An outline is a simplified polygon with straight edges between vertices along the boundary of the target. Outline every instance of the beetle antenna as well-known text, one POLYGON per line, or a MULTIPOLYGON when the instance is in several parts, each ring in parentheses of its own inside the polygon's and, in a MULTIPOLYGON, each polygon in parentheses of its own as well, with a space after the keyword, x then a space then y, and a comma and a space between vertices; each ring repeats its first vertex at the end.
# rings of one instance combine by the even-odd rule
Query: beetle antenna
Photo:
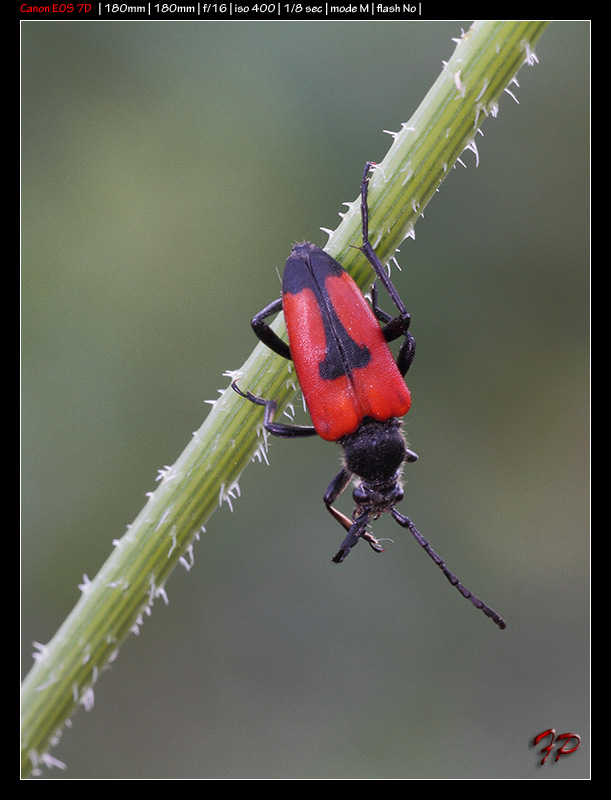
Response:
POLYGON ((451 584, 456 587, 463 597, 470 600, 476 608, 480 609, 487 616, 501 629, 506 629, 506 622, 500 615, 478 598, 468 589, 464 585, 460 583, 457 577, 451 573, 443 561, 435 552, 431 547, 428 541, 423 537, 409 518, 404 516, 393 508, 391 513, 394 518, 402 527, 407 528, 435 563, 442 571, 451 584))

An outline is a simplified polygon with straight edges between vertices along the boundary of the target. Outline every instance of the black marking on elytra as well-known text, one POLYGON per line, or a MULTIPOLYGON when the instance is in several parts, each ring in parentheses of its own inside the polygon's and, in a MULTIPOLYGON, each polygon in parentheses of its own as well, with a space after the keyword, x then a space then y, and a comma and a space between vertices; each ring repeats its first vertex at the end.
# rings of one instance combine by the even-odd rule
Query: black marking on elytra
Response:
POLYGON ((349 335, 339 318, 327 291, 326 280, 330 277, 340 277, 343 271, 339 264, 325 252, 309 243, 295 246, 287 262, 283 278, 283 294, 298 294, 306 288, 313 292, 320 310, 326 339, 326 357, 319 365, 319 376, 325 380, 333 380, 343 376, 349 376, 353 370, 365 367, 371 360, 371 353, 367 347, 358 345, 349 335))

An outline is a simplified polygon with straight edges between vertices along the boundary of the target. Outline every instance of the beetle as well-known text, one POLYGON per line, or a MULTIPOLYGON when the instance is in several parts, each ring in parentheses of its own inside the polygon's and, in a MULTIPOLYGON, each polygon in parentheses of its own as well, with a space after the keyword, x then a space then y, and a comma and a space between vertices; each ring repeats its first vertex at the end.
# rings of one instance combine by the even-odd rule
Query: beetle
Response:
POLYGON ((272 435, 283 438, 299 438, 317 435, 325 440, 339 443, 344 449, 344 465, 325 491, 324 502, 329 512, 348 532, 332 561, 341 563, 361 538, 376 552, 384 552, 382 545, 367 529, 368 523, 388 512, 401 527, 408 529, 453 585, 502 629, 507 626, 503 618, 471 593, 450 571, 409 519, 395 508, 405 495, 401 482, 404 462, 415 462, 418 456, 408 448, 402 429, 402 419, 411 407, 411 396, 404 378, 414 359, 415 341, 409 330, 410 315, 369 240, 368 195, 369 173, 374 164, 368 161, 364 168, 361 186, 362 251, 399 312, 393 317, 378 306, 377 282, 373 283, 370 307, 355 282, 336 260, 314 244, 306 242, 295 245, 286 263, 282 281, 282 295, 253 317, 251 325, 258 338, 274 352, 293 362, 313 426, 303 426, 274 422, 277 402, 241 390, 234 380, 232 388, 251 403, 264 407, 264 428, 272 435), (353 479, 355 509, 351 520, 332 505, 353 479), (284 313, 288 337, 288 344, 268 326, 266 319, 280 311, 284 313), (396 362, 388 344, 403 337, 396 362))

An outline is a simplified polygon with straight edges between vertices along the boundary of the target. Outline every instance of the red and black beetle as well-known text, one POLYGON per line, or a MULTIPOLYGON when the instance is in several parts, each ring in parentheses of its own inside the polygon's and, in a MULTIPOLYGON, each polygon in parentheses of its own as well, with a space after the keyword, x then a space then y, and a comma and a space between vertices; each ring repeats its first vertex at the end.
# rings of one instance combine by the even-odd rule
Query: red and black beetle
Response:
POLYGON ((362 537, 377 553, 385 550, 366 528, 369 522, 387 511, 402 527, 407 528, 457 589, 502 629, 506 627, 505 621, 460 583, 409 519, 394 507, 404 496, 401 480, 403 463, 417 461, 417 456, 407 446, 402 430, 401 419, 411 407, 411 395, 403 379, 414 358, 415 342, 409 330, 410 316, 369 241, 367 195, 369 170, 374 164, 367 162, 361 182, 362 252, 387 290, 399 313, 393 317, 378 307, 377 286, 372 287, 371 308, 354 281, 337 261, 316 245, 306 242, 294 246, 285 266, 282 283, 282 297, 268 305, 252 319, 252 327, 259 339, 276 353, 292 361, 314 426, 300 426, 274 422, 277 402, 240 391, 235 381, 232 386, 238 394, 265 409, 264 426, 269 433, 282 438, 294 438, 318 435, 325 440, 338 442, 344 448, 344 466, 327 488, 323 501, 331 514, 348 532, 333 561, 340 564, 362 537), (351 520, 332 505, 354 477, 357 481, 353 493, 355 509, 351 520), (282 309, 290 343, 283 342, 264 320, 282 309), (387 343, 404 336, 396 362, 387 343))

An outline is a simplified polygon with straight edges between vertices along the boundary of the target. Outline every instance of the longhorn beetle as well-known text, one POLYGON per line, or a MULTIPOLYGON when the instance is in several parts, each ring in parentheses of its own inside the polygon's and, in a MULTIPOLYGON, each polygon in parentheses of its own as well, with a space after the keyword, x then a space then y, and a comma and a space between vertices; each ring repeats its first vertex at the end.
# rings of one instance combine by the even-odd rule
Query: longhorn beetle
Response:
POLYGON ((232 387, 239 395, 264 408, 264 427, 269 433, 282 438, 296 438, 318 435, 325 440, 338 442, 344 449, 344 466, 327 488, 323 499, 327 509, 348 533, 332 561, 341 563, 361 538, 377 553, 385 549, 365 527, 387 511, 400 526, 409 530, 454 587, 503 629, 507 626, 502 617, 476 597, 454 576, 409 519, 395 508, 404 495, 401 479, 403 463, 417 461, 417 455, 408 448, 402 430, 401 419, 411 407, 411 395, 403 379, 414 358, 415 342, 409 330, 410 316, 369 240, 367 198, 370 168, 376 165, 367 162, 361 181, 362 251, 399 312, 393 317, 378 307, 377 284, 373 284, 371 309, 354 281, 338 262, 317 246, 308 242, 295 245, 286 263, 282 283, 282 297, 268 305, 252 319, 251 325, 258 338, 277 354, 292 361, 314 426, 301 426, 273 422, 278 403, 240 390, 234 380, 232 387), (353 491, 355 509, 351 520, 332 505, 354 477, 356 482, 353 491), (290 343, 285 343, 267 324, 266 319, 282 309, 290 343), (402 341, 396 363, 387 343, 402 337, 402 341))

